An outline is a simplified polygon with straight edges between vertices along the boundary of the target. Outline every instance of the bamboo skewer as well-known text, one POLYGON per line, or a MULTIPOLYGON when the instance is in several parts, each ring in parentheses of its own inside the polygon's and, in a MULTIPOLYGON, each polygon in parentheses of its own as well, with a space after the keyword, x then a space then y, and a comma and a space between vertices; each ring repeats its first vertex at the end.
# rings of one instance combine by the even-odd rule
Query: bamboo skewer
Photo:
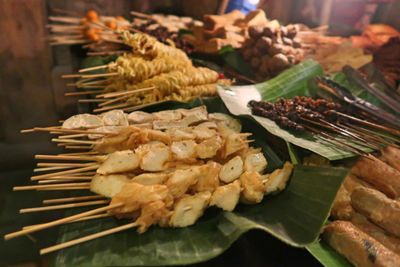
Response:
POLYGON ((92 165, 94 163, 55 163, 41 162, 36 165, 39 167, 56 167, 60 166, 69 167, 83 167, 92 165))
POLYGON ((38 226, 34 226, 28 229, 22 230, 12 233, 8 234, 4 236, 5 240, 7 240, 20 236, 28 234, 35 232, 55 226, 68 222, 72 221, 91 215, 93 215, 106 211, 119 207, 123 205, 123 203, 119 203, 111 205, 91 210, 70 216, 60 219, 39 225, 38 226))
MULTIPOLYGON (((72 221, 64 223, 65 224, 67 224, 72 223, 85 221, 97 219, 109 217, 113 216, 112 214, 104 213, 103 214, 93 215, 85 217, 72 221)), ((22 229, 28 229, 42 224, 34 224, 36 225, 31 225, 23 227, 22 229)))
POLYGON ((93 74, 81 75, 81 78, 92 78, 105 77, 109 77, 119 75, 119 73, 117 72, 113 72, 109 73, 95 74, 93 74))
POLYGON ((38 184, 50 184, 59 183, 63 182, 62 183, 74 182, 77 180, 65 179, 54 179, 52 180, 40 180, 39 179, 38 184))
POLYGON ((40 207, 28 208, 22 209, 18 212, 23 213, 27 213, 45 211, 56 210, 63 209, 80 207, 89 206, 95 205, 106 204, 110 202, 110 200, 98 200, 94 201, 90 201, 74 203, 65 204, 48 206, 40 207))
POLYGON ((98 94, 102 92, 102 90, 90 90, 92 91, 76 92, 68 92, 63 95, 67 96, 78 96, 85 95, 98 94))
POLYGON ((100 108, 92 110, 94 111, 92 112, 98 112, 107 111, 109 110, 122 108, 126 107, 130 105, 129 103, 121 103, 123 104, 118 104, 110 106, 100 108))
POLYGON ((94 156, 88 155, 84 156, 68 155, 47 155, 37 154, 39 155, 35 155, 35 159, 57 160, 69 160, 88 161, 100 161, 104 158, 103 156, 99 156, 93 155, 94 156))
POLYGON ((70 145, 69 147, 68 145, 64 147, 66 148, 64 149, 77 149, 82 150, 82 149, 86 150, 90 150, 93 148, 90 146, 79 146, 75 145, 77 146, 73 145, 75 146, 70 145))
POLYGON ((104 196, 100 195, 93 195, 91 196, 87 196, 73 197, 63 198, 51 199, 43 200, 42 203, 45 204, 53 204, 66 203, 79 201, 92 200, 105 198, 104 196))
POLYGON ((43 172, 56 170, 69 169, 74 168, 76 167, 66 166, 56 166, 52 167, 48 167, 40 168, 36 168, 32 171, 35 172, 43 172))
POLYGON ((86 68, 79 70, 79 73, 82 73, 91 71, 95 70, 104 69, 110 67, 108 64, 107 65, 103 65, 97 66, 86 68))
POLYGON ((56 154, 59 156, 73 156, 88 155, 96 155, 100 154, 96 151, 91 151, 89 152, 82 152, 70 153, 66 153, 56 154))
POLYGON ((86 186, 79 186, 63 187, 49 188, 37 189, 37 191, 57 191, 74 190, 89 190, 90 188, 90 186, 88 185, 86 186))
POLYGON ((78 102, 81 103, 100 103, 105 102, 108 100, 102 99, 79 99, 78 102))
POLYGON ((118 97, 114 99, 108 100, 104 102, 99 104, 98 106, 101 107, 112 104, 113 103, 126 99, 131 97, 131 95, 126 95, 124 96, 118 97))
POLYGON ((87 134, 106 135, 115 135, 115 133, 107 132, 101 132, 86 130, 67 129, 57 128, 49 128, 51 127, 45 128, 39 127, 35 127, 34 129, 35 131, 54 132, 58 134, 61 133, 76 133, 87 134))
POLYGON ((61 135, 57 138, 62 139, 66 139, 83 137, 87 137, 87 134, 73 134, 69 135, 61 135))
POLYGON ((156 88, 153 86, 149 87, 137 89, 134 89, 121 92, 108 93, 97 95, 96 98, 110 98, 117 97, 125 95, 133 94, 142 92, 152 90, 153 90, 156 88))
POLYGON ((80 168, 58 172, 48 174, 33 176, 32 175, 31 180, 38 180, 48 178, 50 178, 54 176, 59 176, 65 174, 69 174, 76 173, 89 170, 94 170, 98 168, 100 166, 97 164, 95 164, 97 165, 80 168))
POLYGON ((69 187, 82 186, 86 186, 91 184, 87 182, 82 182, 84 183, 61 183, 57 184, 41 185, 20 186, 17 186, 13 187, 13 191, 17 191, 34 190, 39 189, 54 188, 69 187))
POLYGON ((126 230, 137 226, 137 223, 134 222, 117 227, 113 228, 100 232, 80 238, 72 240, 53 246, 40 250, 40 254, 42 255, 62 249, 68 247, 85 242, 98 238, 108 235, 126 230))
POLYGON ((54 138, 50 140, 53 142, 63 143, 76 144, 85 144, 96 145, 101 143, 102 142, 95 141, 83 140, 67 139, 54 138))
POLYGON ((61 182, 68 181, 88 181, 92 180, 93 176, 54 176, 56 177, 52 177, 48 179, 46 179, 38 180, 38 183, 47 183, 44 181, 57 181, 61 182))

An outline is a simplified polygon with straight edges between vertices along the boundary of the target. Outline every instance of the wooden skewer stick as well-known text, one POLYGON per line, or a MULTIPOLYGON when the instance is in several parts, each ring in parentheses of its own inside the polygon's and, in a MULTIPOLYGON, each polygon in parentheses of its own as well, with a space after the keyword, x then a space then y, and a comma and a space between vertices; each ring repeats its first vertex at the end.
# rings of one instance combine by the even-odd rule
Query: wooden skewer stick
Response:
POLYGON ((61 139, 65 139, 76 138, 83 137, 87 137, 87 134, 72 134, 70 135, 61 135, 57 138, 61 139))
POLYGON ((82 78, 92 78, 105 77, 109 77, 119 75, 119 73, 117 72, 113 72, 109 73, 105 73, 97 74, 93 74, 81 75, 82 78))
POLYGON ((79 73, 89 72, 90 71, 102 69, 108 68, 110 66, 107 64, 105 65, 97 66, 86 68, 79 70, 79 73))
POLYGON ((80 146, 76 145, 74 146, 70 145, 69 147, 68 145, 64 147, 66 148, 64 149, 68 149, 83 150, 81 149, 86 150, 91 150, 92 148, 92 146, 80 146))
POLYGON ((47 155, 37 154, 39 155, 35 155, 35 159, 57 160, 69 160, 88 161, 102 161, 104 157, 102 156, 91 156, 89 155, 85 156, 67 155, 47 155))
POLYGON ((136 227, 138 224, 134 222, 117 227, 113 228, 97 233, 80 238, 76 239, 66 242, 40 250, 40 254, 42 255, 62 249, 68 247, 85 242, 108 235, 126 230, 132 228, 136 227))
POLYGON ((88 152, 84 152, 68 153, 64 153, 58 154, 56 155, 63 156, 72 156, 87 155, 96 155, 100 154, 96 151, 92 151, 88 152))
POLYGON ((66 174, 76 173, 85 171, 90 170, 94 170, 98 168, 100 166, 97 164, 95 164, 97 165, 80 168, 58 172, 56 172, 48 174, 33 176, 32 175, 31 180, 39 180, 45 178, 53 177, 54 176, 58 176, 66 174))
POLYGON ((89 144, 93 145, 100 144, 101 142, 85 140, 66 139, 54 138, 50 140, 53 142, 63 143, 78 144, 89 144))
POLYGON ((102 90, 90 90, 92 91, 76 92, 68 92, 63 95, 67 96, 78 96, 85 95, 98 94, 102 92, 102 90))
POLYGON ((79 74, 65 74, 60 77, 62 78, 79 78, 83 75, 79 74))
POLYGON ((34 169, 33 172, 39 172, 52 171, 56 170, 69 169, 74 168, 76 167, 66 166, 55 166, 53 167, 37 168, 34 169))
POLYGON ((94 163, 55 163, 41 162, 36 164, 38 165, 36 166, 41 167, 56 167, 60 166, 69 167, 83 167, 92 165, 94 163))
POLYGON ((13 187, 13 191, 19 191, 32 190, 50 188, 57 188, 66 187, 85 186, 90 185, 90 183, 86 182, 82 183, 61 183, 57 184, 41 185, 20 186, 17 186, 13 187))
POLYGON ((73 24, 80 24, 82 20, 81 18, 69 17, 53 16, 49 16, 48 18, 50 21, 61 22, 73 24))
MULTIPOLYGON (((86 221, 91 220, 102 218, 110 217, 114 215, 108 213, 104 213, 102 214, 94 215, 81 218, 70 222, 64 223, 65 224, 73 223, 78 222, 86 221)), ((28 229, 42 224, 34 224, 36 225, 31 225, 23 227, 22 229, 28 229)))
POLYGON ((96 98, 112 98, 121 96, 126 95, 134 94, 146 91, 154 90, 156 88, 153 86, 149 87, 137 89, 134 89, 121 92, 117 92, 101 94, 96 96, 96 98))
POLYGON ((131 95, 124 95, 126 96, 122 96, 114 99, 108 100, 105 99, 106 101, 97 105, 100 107, 101 107, 112 104, 113 103, 126 99, 131 97, 131 95))
POLYGON ((27 213, 45 211, 56 210, 63 209, 80 207, 96 205, 106 204, 110 202, 110 200, 97 200, 95 201, 88 201, 84 202, 74 203, 65 204, 48 206, 40 207, 28 208, 22 209, 19 211, 22 215, 22 213, 27 213))
POLYGON ((54 132, 59 134, 60 133, 78 133, 87 134, 106 135, 115 135, 115 133, 109 132, 104 132, 98 131, 100 132, 95 131, 85 130, 69 129, 53 128, 48 127, 48 128, 35 127, 34 129, 35 131, 54 132))
POLYGON ((118 104, 110 106, 100 108, 92 110, 94 111, 92 112, 99 112, 106 111, 114 109, 117 109, 129 106, 131 104, 127 103, 121 103, 123 104, 118 104))
POLYGON ((39 179, 38 184, 51 184, 63 182, 64 183, 73 182, 77 180, 65 179, 58 179, 52 180, 48 179, 50 180, 40 180, 39 179))
POLYGON ((91 196, 85 196, 75 197, 63 198, 51 199, 43 200, 42 204, 53 204, 66 203, 80 201, 90 200, 101 199, 105 198, 104 196, 100 195, 93 195, 91 196))
POLYGON ((90 56, 95 56, 112 55, 120 55, 128 52, 130 51, 119 50, 115 50, 117 51, 110 51, 94 52, 88 52, 87 55, 90 56))
POLYGON ((49 188, 37 189, 37 191, 57 191, 74 190, 89 190, 90 188, 90 186, 72 186, 70 187, 63 187, 53 188, 49 188))
POLYGON ((105 99, 79 99, 78 102, 81 103, 102 103, 108 101, 105 99))
POLYGON ((48 179, 42 179, 38 181, 39 184, 44 183, 49 183, 46 181, 52 181, 65 182, 82 181, 89 181, 93 179, 93 176, 56 176, 48 179))
POLYGON ((28 229, 22 230, 12 233, 8 234, 4 236, 5 240, 7 240, 20 236, 25 235, 45 229, 65 223, 79 219, 88 216, 93 215, 107 211, 124 205, 124 203, 118 203, 116 204, 110 205, 91 210, 70 216, 50 222, 41 224, 37 226, 34 226, 28 229))

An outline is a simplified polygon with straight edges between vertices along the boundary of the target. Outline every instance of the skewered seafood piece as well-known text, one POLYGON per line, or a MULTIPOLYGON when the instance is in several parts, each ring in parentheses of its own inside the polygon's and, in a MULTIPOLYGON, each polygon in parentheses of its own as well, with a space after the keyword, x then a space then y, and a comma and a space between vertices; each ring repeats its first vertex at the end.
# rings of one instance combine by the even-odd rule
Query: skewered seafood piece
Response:
POLYGON ((400 258, 397 254, 388 249, 376 240, 360 230, 351 223, 344 221, 334 221, 324 228, 323 237, 334 249, 347 258, 350 262, 356 266, 375 266, 380 266, 384 267, 393 266, 399 266, 400 258))
POLYGON ((390 233, 400 238, 400 202, 390 199, 380 192, 376 190, 369 188, 356 188, 353 192, 351 196, 352 206, 359 212, 365 216, 376 224, 383 228, 390 233))
POLYGON ((115 49, 115 45, 114 41, 116 40, 115 36, 108 31, 103 30, 107 28, 114 30, 125 29, 130 28, 130 22, 122 17, 120 16, 113 17, 109 16, 100 16, 95 10, 89 10, 84 17, 80 18, 76 17, 65 17, 57 16, 49 17, 49 20, 54 23, 48 25, 51 33, 50 40, 50 44, 55 45, 64 45, 79 44, 92 43, 91 48, 98 47, 104 49, 115 49))

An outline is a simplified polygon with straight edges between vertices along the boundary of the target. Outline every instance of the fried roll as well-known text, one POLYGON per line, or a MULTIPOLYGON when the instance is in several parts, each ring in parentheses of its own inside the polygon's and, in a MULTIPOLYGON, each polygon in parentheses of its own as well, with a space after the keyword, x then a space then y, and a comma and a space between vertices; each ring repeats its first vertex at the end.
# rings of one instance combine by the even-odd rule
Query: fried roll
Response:
POLYGON ((390 166, 384 162, 372 156, 368 157, 361 157, 353 167, 351 172, 374 186, 379 190, 391 198, 400 198, 400 172, 390 166))
POLYGON ((390 199, 380 192, 376 190, 369 188, 357 187, 353 192, 351 196, 351 200, 353 208, 365 216, 370 220, 390 233, 400 238, 400 202, 390 199))
POLYGON ((344 221, 334 221, 325 227, 323 235, 324 240, 339 253, 346 257, 350 262, 356 266, 365 267, 396 267, 400 266, 400 256, 388 249, 376 240, 360 230, 350 222, 344 221))
POLYGON ((389 146, 380 151, 382 152, 381 159, 382 160, 392 167, 399 171, 400 171, 400 149, 393 147, 389 146))

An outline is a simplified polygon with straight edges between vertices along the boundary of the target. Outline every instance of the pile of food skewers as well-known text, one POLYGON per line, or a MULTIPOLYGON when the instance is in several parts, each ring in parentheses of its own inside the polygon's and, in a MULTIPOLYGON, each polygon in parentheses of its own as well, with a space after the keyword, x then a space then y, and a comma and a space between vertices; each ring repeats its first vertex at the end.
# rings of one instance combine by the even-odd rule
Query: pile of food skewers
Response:
POLYGON ((400 261, 400 204, 398 200, 400 196, 400 149, 395 147, 387 147, 380 151, 380 156, 376 157, 371 155, 362 157, 355 164, 339 190, 335 199, 331 214, 334 220, 324 228, 323 237, 333 248, 348 259, 354 266, 397 266, 400 261))
MULTIPOLYGON (((341 102, 336 102, 322 98, 314 99, 310 97, 298 96, 292 99, 281 99, 274 103, 262 101, 250 101, 248 104, 251 110, 252 114, 270 119, 276 122, 280 127, 297 132, 308 132, 314 137, 344 150, 357 154, 365 154, 366 149, 378 150, 389 145, 397 146, 396 143, 399 142, 400 132, 400 121, 397 116, 353 95, 344 87, 327 78, 321 77, 317 79, 318 86, 323 90, 338 98, 341 102), (387 133, 384 136, 381 132, 387 133)), ((393 108, 395 113, 399 111, 398 103, 387 102, 389 106, 393 108)))
POLYGON ((83 89, 94 88, 99 90, 69 93, 65 95, 82 95, 91 94, 95 95, 99 102, 99 108, 93 111, 99 112, 123 107, 127 112, 147 104, 170 100, 187 101, 197 97, 212 96, 216 95, 217 83, 229 84, 229 80, 221 79, 218 73, 210 69, 201 67, 194 67, 191 61, 183 51, 172 46, 168 46, 145 34, 139 33, 132 34, 126 31, 117 34, 121 39, 123 43, 131 48, 131 52, 121 55, 114 61, 106 65, 93 67, 80 70, 80 74, 64 75, 65 78, 81 78, 73 85, 83 89), (88 72, 101 69, 106 72, 98 74, 85 74, 88 72))
POLYGON ((38 163, 39 168, 34 171, 50 173, 32 176, 31 180, 38 181, 40 185, 18 186, 13 190, 79 190, 88 189, 98 195, 64 199, 46 200, 46 204, 56 204, 42 207, 23 209, 21 213, 105 204, 106 206, 47 223, 25 227, 23 230, 4 236, 8 239, 27 234, 61 224, 110 216, 132 219, 136 222, 131 223, 41 250, 41 255, 99 237, 131 228, 138 227, 138 232, 143 233, 152 225, 158 225, 162 227, 186 227, 195 223, 202 215, 207 207, 214 206, 231 212, 239 202, 247 204, 257 204, 263 200, 264 195, 278 192, 284 189, 294 167, 289 163, 269 174, 263 174, 268 163, 261 149, 249 147, 251 133, 241 133, 241 126, 239 122, 226 114, 218 113, 208 113, 204 105, 191 109, 168 110, 152 113, 137 111, 127 114, 120 110, 113 110, 100 115, 84 114, 77 115, 65 120, 60 127, 37 128, 33 130, 59 133, 60 137, 51 139, 55 142, 72 145, 90 145, 87 152, 59 155, 37 155, 36 159, 54 160, 67 162, 38 163), (73 201, 90 200, 83 202, 73 201))

